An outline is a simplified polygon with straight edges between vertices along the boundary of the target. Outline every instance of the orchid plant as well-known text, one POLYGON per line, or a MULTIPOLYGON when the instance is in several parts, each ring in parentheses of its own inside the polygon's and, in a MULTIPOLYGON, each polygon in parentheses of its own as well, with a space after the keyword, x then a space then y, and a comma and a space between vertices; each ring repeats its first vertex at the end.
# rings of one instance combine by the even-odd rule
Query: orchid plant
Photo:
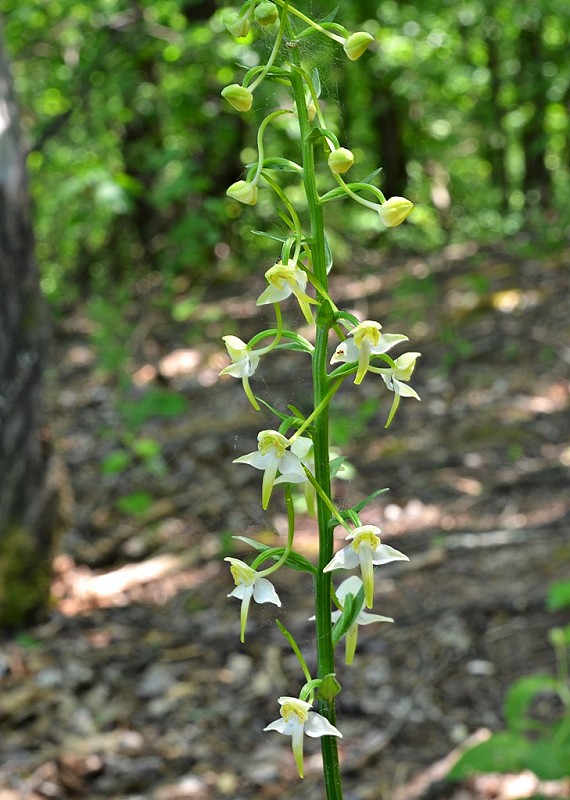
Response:
POLYGON ((354 155, 327 125, 317 66, 304 60, 304 43, 311 37, 325 36, 336 42, 352 62, 362 56, 374 40, 366 31, 349 32, 330 15, 319 22, 286 0, 246 0, 239 10, 227 11, 224 20, 227 30, 238 39, 260 30, 274 41, 267 61, 246 71, 242 81, 225 87, 220 93, 236 112, 247 113, 254 105, 256 91, 263 81, 275 83, 281 107, 267 113, 257 131, 257 159, 246 167, 245 176, 228 187, 227 196, 240 203, 255 207, 262 192, 270 192, 284 228, 267 236, 281 245, 275 264, 265 271, 267 285, 256 304, 273 306, 276 324, 245 341, 231 334, 223 337, 230 361, 220 374, 241 379, 247 398, 257 412, 263 408, 273 416, 275 427, 259 430, 257 450, 234 459, 262 472, 261 504, 265 510, 281 488, 284 494, 288 520, 287 543, 275 548, 238 535, 257 552, 250 564, 236 558, 227 558, 236 585, 229 595, 241 600, 240 637, 243 643, 251 601, 282 606, 270 578, 282 567, 308 573, 314 585, 317 676, 312 675, 299 646, 290 632, 277 619, 277 624, 298 659, 304 679, 297 695, 279 697, 281 717, 264 728, 290 737, 299 777, 303 777, 303 736, 321 738, 326 800, 342 800, 338 745, 342 732, 336 725, 335 697, 341 689, 335 677, 335 649, 344 638, 346 663, 353 663, 359 626, 394 620, 365 610, 373 608, 375 591, 374 568, 396 560, 407 560, 407 556, 382 542, 379 527, 361 522, 360 512, 384 490, 379 490, 351 508, 341 509, 335 502, 330 483, 344 461, 329 450, 329 418, 332 400, 342 384, 352 377, 355 386, 371 379, 394 398, 385 424, 390 426, 402 398, 420 398, 409 384, 419 353, 406 351, 394 359, 388 352, 409 340, 405 334, 384 332, 379 321, 361 319, 337 307, 329 292, 329 273, 334 262, 324 227, 324 206, 347 197, 378 214, 378 224, 389 229, 404 222, 414 205, 402 196, 386 198, 371 178, 346 181, 343 176, 356 165, 354 155), (312 407, 304 412, 293 406, 278 410, 257 394, 252 383, 261 360, 286 349, 297 352, 312 360, 312 407), (296 485, 304 485, 308 513, 315 513, 320 551, 316 565, 294 549, 297 510, 292 498, 296 485), (296 121, 296 160, 265 153, 268 130, 286 121, 296 121), (282 304, 290 304, 312 333, 305 335, 283 326, 282 304), (347 545, 334 554, 334 536, 336 527, 344 529, 347 545), (305 201, 298 203, 299 192, 292 192, 286 176, 301 183, 305 201), (335 588, 337 571, 358 570, 335 588), (291 99, 283 101, 285 87, 291 99), (327 176, 332 188, 323 188, 327 176))

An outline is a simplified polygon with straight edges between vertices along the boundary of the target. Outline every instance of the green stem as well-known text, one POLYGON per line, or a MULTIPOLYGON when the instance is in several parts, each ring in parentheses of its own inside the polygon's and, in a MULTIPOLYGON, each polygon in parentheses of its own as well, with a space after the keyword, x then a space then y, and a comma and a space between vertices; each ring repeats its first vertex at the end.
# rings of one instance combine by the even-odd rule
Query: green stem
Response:
POLYGON ((321 402, 311 413, 293 435, 288 439, 291 445, 296 439, 300 437, 307 428, 322 412, 328 405, 333 396, 343 383, 342 379, 340 379, 335 383, 333 384, 321 402))
POLYGON ((302 245, 302 240, 303 236, 301 222, 295 209, 278 183, 264 172, 260 173, 282 201, 289 213, 293 222, 296 245, 295 246, 295 252, 292 260, 296 263, 299 257, 302 245))
POLYGON ((316 22, 288 3, 287 0, 275 0, 280 5, 287 11, 293 14, 310 26, 324 35, 341 44, 345 44, 346 38, 327 30, 316 22))
MULTIPOLYGON (((329 415, 327 405, 323 406, 329 387, 327 373, 327 356, 329 331, 328 322, 320 323, 317 319, 315 347, 313 358, 313 409, 323 408, 315 421, 314 445, 315 479, 321 491, 317 495, 317 514, 319 534, 319 546, 318 569, 315 581, 315 596, 317 663, 318 677, 322 678, 326 675, 335 672, 331 616, 331 574, 322 572, 333 556, 334 545, 332 529, 329 523, 331 516, 331 485, 329 461, 329 415)), ((298 71, 301 67, 299 53, 294 49, 291 54, 294 67, 291 71, 290 80, 299 123, 302 152, 303 177, 310 222, 310 243, 314 274, 323 289, 328 292, 323 211, 319 199, 315 170, 313 145, 309 140, 311 129, 305 98, 305 84, 298 71)), ((342 789, 336 736, 322 736, 321 740, 324 780, 327 800, 342 800, 342 789)), ((336 721, 335 704, 333 700, 320 700, 319 711, 334 725, 336 721)), ((317 298, 322 303, 325 298, 319 294, 317 298)))
POLYGON ((286 23, 286 13, 284 13, 281 20, 274 44, 269 58, 261 72, 251 85, 248 87, 251 92, 262 82, 272 66, 279 51, 286 23))
POLYGON ((251 182, 255 184, 258 180, 262 169, 265 156, 264 145, 263 139, 266 128, 274 119, 283 114, 292 113, 289 109, 281 109, 270 114, 263 120, 259 127, 257 137, 258 158, 258 162, 255 175, 251 182))

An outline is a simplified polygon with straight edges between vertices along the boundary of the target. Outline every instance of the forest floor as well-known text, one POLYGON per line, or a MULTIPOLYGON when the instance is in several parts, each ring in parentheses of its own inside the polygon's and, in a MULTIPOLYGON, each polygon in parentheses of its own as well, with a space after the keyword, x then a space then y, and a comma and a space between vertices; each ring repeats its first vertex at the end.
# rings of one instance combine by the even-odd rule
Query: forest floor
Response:
MULTIPOLYGON (((231 332, 246 338, 267 324, 254 304, 264 281, 254 277, 235 286, 211 286, 194 304, 191 320, 178 323, 156 299, 159 287, 146 282, 125 314, 130 326, 128 370, 135 385, 126 397, 115 375, 101 369, 112 342, 81 308, 57 323, 49 387, 50 418, 75 496, 70 524, 55 562, 54 608, 47 623, 3 641, 0 653, 0 800, 81 799, 92 800, 323 800, 317 741, 306 742, 306 778, 299 784, 287 738, 261 730, 278 715, 277 696, 297 693, 302 682, 296 660, 273 622, 276 609, 270 605, 252 607, 245 644, 239 645, 239 602, 226 596, 234 588, 223 556, 248 554, 247 546, 231 538, 235 533, 274 542, 287 524, 278 492, 265 515, 260 508, 260 473, 231 459, 254 449, 257 430, 273 426, 269 413, 256 414, 245 401, 239 380, 217 378, 226 361, 219 336, 231 332)), ((395 624, 362 629, 354 666, 338 665, 342 768, 346 783, 345 800, 471 799, 570 795, 569 785, 538 786, 530 773, 508 780, 488 776, 450 785, 443 780, 456 748, 468 737, 503 728, 502 704, 508 684, 525 674, 555 669, 547 631, 568 617, 545 609, 548 585, 570 575, 570 465, 570 250, 540 255, 521 243, 508 249, 462 246, 428 257, 358 254, 358 277, 344 272, 332 278, 332 293, 339 305, 410 336, 411 349, 422 351, 413 382, 423 401, 404 400, 388 432, 383 427, 390 401, 368 377, 358 391, 349 381, 339 394, 332 434, 353 466, 348 480, 334 481, 338 503, 347 506, 382 486, 391 488, 363 513, 364 521, 380 525, 385 541, 410 555, 410 563, 384 566, 378 578, 376 611, 395 617, 395 624)), ((307 406, 306 356, 289 352, 265 360, 254 388, 273 404, 307 406)), ((278 615, 311 657, 311 594, 305 574, 280 571, 275 581, 283 604, 278 615)), ((315 526, 311 517, 301 516, 295 545, 309 559, 315 556, 315 526)), ((180 281, 178 302, 192 302, 192 288, 180 281)))

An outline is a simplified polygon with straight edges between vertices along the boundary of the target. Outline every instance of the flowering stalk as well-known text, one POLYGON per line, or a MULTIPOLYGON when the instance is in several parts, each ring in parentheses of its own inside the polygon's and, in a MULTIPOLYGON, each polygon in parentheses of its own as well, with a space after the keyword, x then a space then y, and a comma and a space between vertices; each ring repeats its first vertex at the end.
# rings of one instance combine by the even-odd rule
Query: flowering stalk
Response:
POLYGON ((253 92, 263 80, 275 80, 290 91, 299 133, 299 152, 294 160, 265 153, 270 123, 291 110, 290 106, 267 114, 259 128, 257 138, 258 159, 226 193, 235 200, 251 207, 258 202, 258 191, 270 191, 288 230, 285 237, 270 237, 283 242, 279 259, 265 271, 267 286, 258 298, 257 305, 274 305, 277 324, 245 342, 233 335, 223 337, 232 362, 220 373, 241 379, 247 398, 257 411, 262 405, 276 417, 275 425, 259 431, 257 449, 233 460, 262 471, 261 505, 266 510, 284 485, 288 519, 286 547, 271 547, 241 536, 236 537, 259 552, 250 564, 234 557, 227 558, 236 585, 230 595, 241 600, 240 637, 243 643, 251 602, 282 605, 269 576, 286 567, 311 575, 315 599, 315 643, 317 674, 313 678, 295 637, 277 620, 277 626, 296 655, 305 681, 297 696, 287 694, 278 699, 281 717, 264 728, 291 737, 293 755, 300 777, 304 775, 303 736, 320 738, 326 800, 343 800, 338 745, 343 733, 336 726, 335 698, 341 688, 335 678, 335 649, 344 637, 346 664, 353 663, 359 625, 393 621, 388 617, 367 612, 374 604, 375 568, 395 560, 407 560, 407 556, 381 542, 379 526, 362 523, 358 513, 384 490, 376 492, 349 510, 337 507, 332 492, 332 479, 344 461, 329 451, 329 417, 333 400, 340 386, 353 375, 356 387, 365 380, 375 380, 393 400, 386 425, 391 423, 402 397, 420 398, 408 383, 420 353, 409 352, 392 359, 386 352, 408 340, 404 334, 385 333, 377 320, 361 320, 337 307, 330 296, 328 275, 332 262, 324 225, 324 204, 346 196, 378 214, 385 228, 402 224, 414 207, 403 196, 386 199, 380 189, 365 181, 346 183, 340 175, 357 168, 353 153, 327 128, 324 112, 319 102, 320 84, 317 71, 302 63, 301 46, 307 36, 324 35, 341 45, 350 61, 362 56, 373 37, 361 31, 350 34, 340 25, 330 21, 316 22, 286 0, 246 0, 240 11, 226 15, 228 30, 240 38, 252 19, 266 30, 276 25, 276 39, 267 63, 247 72, 242 85, 231 84, 221 94, 237 111, 248 112, 253 103, 253 92), (259 362, 283 349, 297 351, 311 358, 312 407, 304 412, 290 405, 283 412, 256 395, 252 384, 259 362), (304 488, 309 515, 315 500, 319 549, 316 565, 294 549, 296 511, 291 494, 296 483, 304 488), (293 301, 312 331, 308 339, 283 325, 280 303, 293 301), (281 180, 282 171, 301 178, 305 197, 304 211, 299 213, 281 180), (320 170, 336 181, 337 187, 320 195, 316 178, 320 170), (347 544, 334 555, 334 530, 343 527, 347 544), (360 572, 333 589, 337 571, 353 569, 360 572), (360 197, 367 190, 376 202, 360 197))

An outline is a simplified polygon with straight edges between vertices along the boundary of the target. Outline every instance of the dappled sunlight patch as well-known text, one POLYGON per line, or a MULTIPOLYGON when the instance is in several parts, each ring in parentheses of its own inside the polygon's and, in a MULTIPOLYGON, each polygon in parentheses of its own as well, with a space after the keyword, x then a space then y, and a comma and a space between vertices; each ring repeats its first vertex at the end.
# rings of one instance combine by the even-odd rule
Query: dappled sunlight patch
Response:
POLYGON ((513 288, 496 292, 491 297, 491 305, 500 312, 507 314, 519 310, 527 309, 536 306, 541 300, 541 293, 533 289, 525 290, 517 288, 513 288))
POLYGON ((564 381, 547 384, 541 384, 541 389, 540 393, 532 395, 518 395, 513 399, 512 408, 521 413, 527 418, 539 414, 551 414, 565 410, 570 407, 570 384, 564 381))
POLYGON ((207 565, 188 568, 190 563, 196 560, 192 552, 180 554, 166 554, 155 556, 140 562, 123 566, 104 573, 96 573, 85 565, 77 566, 70 556, 62 554, 56 557, 54 564, 55 577, 52 589, 52 594, 57 604, 58 611, 67 616, 88 612, 95 608, 125 606, 135 602, 153 603, 159 605, 165 604, 179 591, 197 588, 209 582, 220 571, 218 563, 212 562, 207 565))
POLYGON ((203 359, 203 355, 198 349, 183 348, 174 350, 167 355, 161 358, 158 365, 158 369, 161 375, 168 380, 176 378, 189 376, 195 374, 202 363, 203 359))

